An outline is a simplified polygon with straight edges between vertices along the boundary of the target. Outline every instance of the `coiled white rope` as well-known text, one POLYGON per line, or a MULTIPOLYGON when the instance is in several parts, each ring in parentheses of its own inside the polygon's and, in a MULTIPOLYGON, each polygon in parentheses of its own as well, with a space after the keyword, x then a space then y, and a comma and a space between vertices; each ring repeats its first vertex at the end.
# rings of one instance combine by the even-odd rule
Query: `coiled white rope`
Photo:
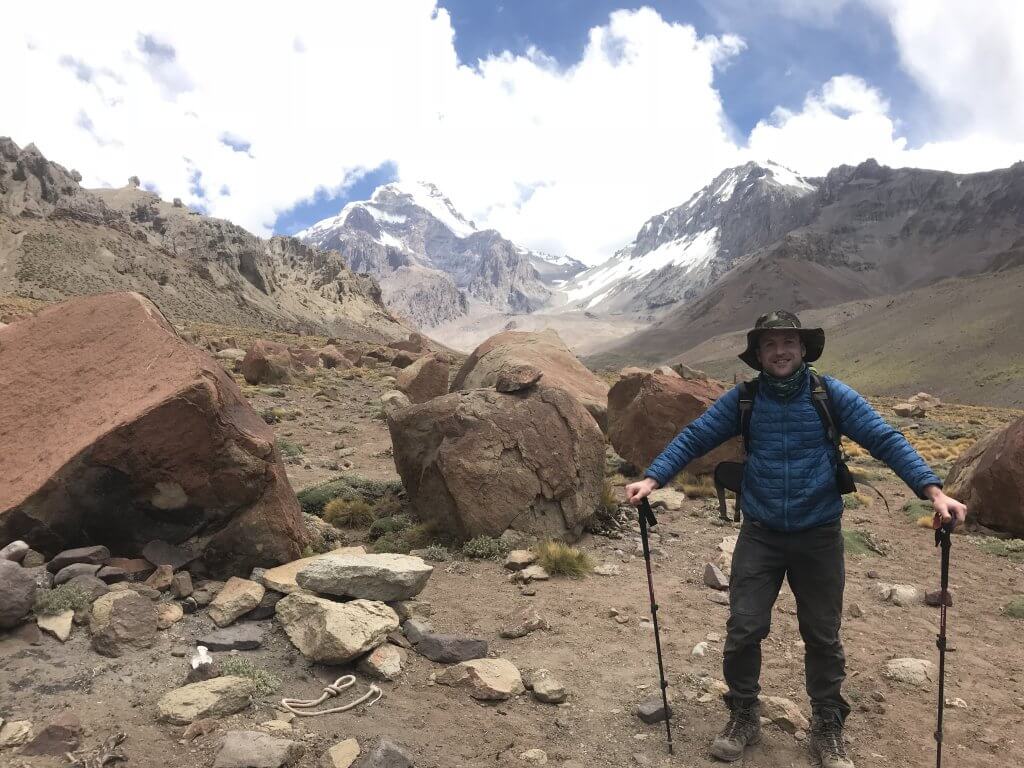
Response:
POLYGON ((323 693, 317 700, 306 700, 285 698, 281 700, 281 705, 290 712, 298 716, 315 716, 348 711, 364 703, 369 707, 383 696, 379 686, 371 684, 369 690, 359 698, 347 704, 332 708, 316 711, 300 711, 309 710, 319 706, 332 697, 337 696, 344 690, 352 686, 356 680, 355 675, 346 675, 336 679, 334 683, 325 687, 323 693))

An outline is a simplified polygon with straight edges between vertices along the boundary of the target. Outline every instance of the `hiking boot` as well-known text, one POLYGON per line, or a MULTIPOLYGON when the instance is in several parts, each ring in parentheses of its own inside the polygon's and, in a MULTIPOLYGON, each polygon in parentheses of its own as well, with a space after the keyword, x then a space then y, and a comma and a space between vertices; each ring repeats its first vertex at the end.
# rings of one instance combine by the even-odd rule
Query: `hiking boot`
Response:
POLYGON ((846 752, 843 736, 843 726, 842 719, 837 715, 829 713, 822 715, 815 714, 813 717, 809 742, 810 751, 820 768, 854 768, 854 764, 846 752))
POLYGON ((730 702, 730 718, 726 727, 713 741, 710 748, 712 756, 722 761, 731 762, 741 759, 745 747, 759 742, 761 738, 760 721, 760 709, 757 701, 751 702, 730 702))

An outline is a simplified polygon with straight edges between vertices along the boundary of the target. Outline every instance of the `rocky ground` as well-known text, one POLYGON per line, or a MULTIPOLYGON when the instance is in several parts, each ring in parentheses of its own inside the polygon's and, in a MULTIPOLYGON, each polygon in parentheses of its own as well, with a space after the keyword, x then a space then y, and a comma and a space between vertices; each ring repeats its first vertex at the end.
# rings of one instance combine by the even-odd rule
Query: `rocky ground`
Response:
MULTIPOLYGON (((399 679, 380 682, 382 700, 352 712, 291 720, 275 707, 282 697, 314 698, 332 681, 354 669, 306 661, 275 620, 241 621, 231 626, 258 628, 263 643, 255 650, 213 652, 219 664, 236 654, 282 682, 242 711, 211 721, 207 734, 157 720, 157 701, 184 683, 195 644, 214 628, 208 610, 198 610, 158 633, 152 646, 109 659, 93 651, 87 629, 76 625, 64 644, 31 624, 1 636, 0 715, 10 721, 31 721, 35 731, 65 712, 78 716, 82 727, 78 765, 102 765, 103 756, 122 754, 128 766, 213 766, 227 731, 258 730, 305 745, 299 766, 346 764, 320 761, 333 745, 354 737, 367 753, 382 737, 404 744, 420 768, 545 764, 559 766, 711 766, 707 745, 724 720, 718 685, 727 608, 722 593, 705 585, 706 563, 728 564, 721 550, 737 531, 719 521, 714 501, 667 494, 655 540, 654 571, 671 699, 676 756, 666 756, 663 723, 646 724, 637 717, 637 705, 659 691, 646 581, 634 522, 613 537, 588 535, 581 545, 603 573, 515 585, 501 562, 461 558, 436 563, 417 608, 437 631, 480 637, 489 643, 489 656, 507 659, 523 672, 544 667, 563 684, 568 694, 563 704, 540 703, 528 692, 497 702, 476 701, 465 689, 435 683, 446 667, 409 650, 399 679), (500 637, 514 611, 531 606, 549 625, 514 640, 500 637)), ((936 662, 935 636, 939 610, 924 604, 923 593, 938 587, 938 554, 930 531, 918 527, 908 491, 870 459, 856 459, 889 501, 890 513, 870 491, 855 498, 844 519, 848 540, 845 640, 850 669, 846 691, 855 708, 848 729, 857 766, 926 766, 934 763, 935 674, 918 685, 890 680, 883 674, 890 659, 912 658, 936 662), (916 587, 890 595, 891 584, 916 587)), ((1024 736, 1024 660, 1017 651, 1022 623, 1003 614, 1009 599, 1024 592, 1024 557, 976 536, 956 536, 952 556, 951 654, 948 663, 945 756, 951 766, 1016 765, 1024 736)), ((393 369, 358 369, 341 373, 326 370, 302 385, 242 388, 248 399, 273 425, 296 491, 340 474, 397 480, 378 397, 393 386, 393 369)), ((765 648, 764 695, 788 698, 808 717, 793 596, 784 586, 765 648)), ((967 440, 957 429, 984 430, 1018 415, 1010 411, 943 406, 922 419, 899 420, 916 442, 932 451, 967 440)), ((801 718, 791 713, 765 729, 765 739, 745 758, 745 766, 799 766, 808 764, 801 718)), ((65 757, 28 756, 10 747, 0 751, 3 766, 68 766, 65 757)), ((609 478, 619 496, 625 479, 610 462, 609 478)), ((349 543, 361 543, 367 531, 357 528, 342 532, 349 543)), ((371 681, 360 672, 354 690, 362 694, 371 681)), ((891 415, 892 400, 878 403, 891 415)))

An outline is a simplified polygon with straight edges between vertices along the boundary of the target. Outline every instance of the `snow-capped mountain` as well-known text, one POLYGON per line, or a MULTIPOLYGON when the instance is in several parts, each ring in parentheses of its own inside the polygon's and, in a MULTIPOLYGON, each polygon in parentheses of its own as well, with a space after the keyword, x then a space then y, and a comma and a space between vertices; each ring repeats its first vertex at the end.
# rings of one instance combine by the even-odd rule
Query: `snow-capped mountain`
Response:
POLYGON ((658 309, 696 298, 712 283, 754 249, 769 244, 810 217, 820 180, 804 178, 777 164, 752 162, 724 171, 682 205, 652 217, 640 229, 634 241, 614 254, 609 260, 579 274, 560 288, 566 297, 566 310, 579 309, 607 313, 647 315, 658 309))
POLYGON ((553 285, 569 279, 585 267, 573 259, 536 253, 512 243, 494 230, 479 230, 473 222, 465 218, 433 183, 390 183, 376 189, 368 201, 349 202, 338 215, 321 221, 295 235, 306 243, 340 251, 351 269, 377 276, 387 305, 420 326, 428 328, 466 315, 475 304, 486 311, 527 313, 547 304, 553 285))

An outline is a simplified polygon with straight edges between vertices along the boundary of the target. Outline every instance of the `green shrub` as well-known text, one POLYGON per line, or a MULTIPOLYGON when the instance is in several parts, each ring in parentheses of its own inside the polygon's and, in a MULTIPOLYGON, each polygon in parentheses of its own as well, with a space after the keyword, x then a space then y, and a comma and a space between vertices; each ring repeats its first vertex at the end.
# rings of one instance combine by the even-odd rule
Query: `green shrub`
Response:
POLYGON ((538 544, 535 548, 538 564, 552 575, 562 575, 577 578, 582 577, 593 570, 593 562, 587 554, 579 549, 568 545, 563 542, 551 540, 547 540, 538 544))
POLYGON ((62 584, 51 590, 37 590, 33 611, 38 615, 55 615, 68 610, 78 611, 91 605, 90 593, 78 587, 68 584, 62 584))
POLYGON ((375 517, 373 508, 362 499, 348 500, 339 498, 332 500, 325 505, 322 514, 323 520, 339 528, 360 528, 371 526, 375 517))
POLYGON ((350 501, 360 499, 373 506, 385 500, 392 505, 398 503, 397 496, 403 490, 400 481, 387 481, 373 480, 354 475, 349 476, 340 476, 300 491, 297 496, 303 511, 312 514, 320 515, 328 502, 338 498, 350 501))
POLYGON ((409 528, 411 521, 406 515, 395 515, 390 517, 383 517, 376 520, 370 525, 368 536, 372 540, 388 534, 397 533, 409 528))
POLYGON ((933 507, 930 501, 915 499, 910 499, 902 506, 902 511, 906 516, 909 521, 916 523, 919 518, 926 515, 930 517, 933 515, 933 507))
POLYGON ((422 554, 424 559, 437 562, 444 562, 450 560, 451 556, 446 547, 436 544, 432 544, 423 549, 422 554))
POLYGON ((843 506, 845 510, 849 510, 861 508, 868 505, 867 497, 863 494, 857 493, 843 495, 843 506))
POLYGON ((277 443, 280 453, 287 458, 292 458, 300 456, 304 453, 304 448, 296 443, 290 441, 283 438, 278 438, 277 443))
POLYGON ((1024 562, 1024 542, 1020 539, 1011 539, 1007 540, 990 537, 984 537, 976 540, 978 548, 983 552, 1000 557, 1005 557, 1015 562, 1024 562))
POLYGON ((873 542, 869 535, 865 531, 844 529, 842 533, 843 535, 846 555, 855 555, 880 554, 877 544, 873 542))
POLYGON ((219 662, 222 675, 227 676, 239 676, 249 679, 253 684, 254 696, 259 697, 266 696, 278 690, 282 683, 281 678, 256 665, 250 660, 241 656, 228 656, 219 662))
POLYGON ((471 559, 490 559, 495 560, 505 557, 511 548, 507 542, 488 536, 478 536, 466 542, 463 546, 462 551, 464 556, 471 559))
POLYGON ((397 530, 391 530, 381 534, 374 543, 372 548, 375 553, 390 553, 407 554, 413 549, 423 548, 430 544, 433 530, 429 525, 419 524, 410 526, 397 530))

